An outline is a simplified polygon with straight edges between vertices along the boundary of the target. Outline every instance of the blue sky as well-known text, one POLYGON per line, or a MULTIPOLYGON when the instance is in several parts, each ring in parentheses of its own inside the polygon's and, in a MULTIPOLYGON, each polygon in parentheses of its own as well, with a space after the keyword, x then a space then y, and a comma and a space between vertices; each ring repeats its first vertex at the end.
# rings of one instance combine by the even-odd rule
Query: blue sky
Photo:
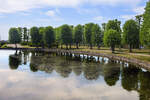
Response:
POLYGON ((91 22, 97 23, 101 25, 101 23, 106 22, 111 19, 115 19, 116 18, 123 22, 122 23, 122 24, 127 20, 132 18, 136 15, 141 14, 144 12, 144 8, 148 0, 0 0, 0 33, 1 39, 6 40, 8 39, 8 32, 10 27, 17 27, 19 26, 23 27, 27 27, 29 28, 33 26, 52 26, 56 27, 61 25, 64 24, 70 24, 72 25, 83 24, 91 22))

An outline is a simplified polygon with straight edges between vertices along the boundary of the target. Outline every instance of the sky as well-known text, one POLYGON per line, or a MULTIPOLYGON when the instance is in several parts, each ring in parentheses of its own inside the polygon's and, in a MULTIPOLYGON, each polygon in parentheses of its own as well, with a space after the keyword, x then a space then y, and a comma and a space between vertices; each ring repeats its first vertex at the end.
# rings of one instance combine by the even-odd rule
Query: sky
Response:
POLYGON ((50 26, 57 27, 63 24, 75 25, 80 24, 85 24, 91 22, 92 22, 96 23, 100 25, 105 22, 109 20, 117 19, 121 21, 122 21, 122 26, 126 20, 133 19, 135 15, 141 14, 144 12, 144 8, 148 0, 0 0, 0 39, 3 40, 7 40, 8 38, 8 32, 10 27, 27 27, 29 28, 33 26, 38 26, 36 27, 45 26, 50 26))

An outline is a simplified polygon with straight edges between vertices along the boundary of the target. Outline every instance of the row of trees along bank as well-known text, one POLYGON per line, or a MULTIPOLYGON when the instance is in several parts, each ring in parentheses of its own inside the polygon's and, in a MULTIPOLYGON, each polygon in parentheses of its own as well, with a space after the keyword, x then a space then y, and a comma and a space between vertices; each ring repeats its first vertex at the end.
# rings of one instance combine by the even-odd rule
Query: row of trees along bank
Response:
POLYGON ((127 45, 129 46, 130 53, 131 51, 132 53, 132 48, 141 48, 139 47, 143 46, 147 47, 150 46, 150 0, 145 7, 145 11, 143 15, 138 15, 135 20, 131 19, 126 21, 123 26, 123 28, 120 27, 121 23, 121 22, 116 19, 114 20, 110 20, 106 23, 104 23, 100 26, 97 24, 93 23, 89 23, 84 25, 80 25, 80 24, 76 26, 68 25, 67 24, 54 28, 52 26, 44 27, 33 27, 29 29, 20 27, 18 28, 10 28, 9 33, 9 39, 10 43, 14 43, 14 44, 18 43, 27 44, 33 46, 39 47, 40 46, 44 48, 45 47, 46 47, 50 48, 54 46, 58 47, 59 46, 64 47, 61 45, 66 45, 66 49, 71 48, 71 45, 76 45, 76 48, 79 48, 80 45, 89 46, 92 50, 93 46, 97 46, 99 50, 101 46, 104 46, 111 47, 112 53, 113 51, 114 53, 116 45, 118 47, 123 47, 127 45))

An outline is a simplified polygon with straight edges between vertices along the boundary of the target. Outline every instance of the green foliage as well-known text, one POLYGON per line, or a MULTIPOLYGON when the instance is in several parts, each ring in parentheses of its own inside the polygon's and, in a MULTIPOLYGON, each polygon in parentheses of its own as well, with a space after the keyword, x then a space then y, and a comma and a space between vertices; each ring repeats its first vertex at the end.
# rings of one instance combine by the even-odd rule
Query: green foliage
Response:
POLYGON ((24 27, 23 30, 23 40, 24 42, 27 41, 28 35, 27 36, 27 31, 28 31, 26 27, 24 27))
POLYGON ((115 30, 121 34, 121 27, 120 29, 121 22, 116 19, 114 20, 109 20, 106 26, 106 27, 107 32, 110 28, 111 29, 115 30))
POLYGON ((107 31, 106 31, 104 35, 104 39, 103 37, 104 41, 104 44, 107 46, 111 46, 112 52, 114 52, 114 50, 115 46, 120 44, 121 39, 121 35, 119 34, 120 33, 115 30, 111 29, 107 31))
POLYGON ((54 29, 50 26, 45 28, 44 36, 44 40, 45 44, 47 44, 49 48, 51 47, 55 40, 55 36, 54 29))
POLYGON ((26 42, 21 42, 21 45, 28 45, 28 43, 26 42))
POLYGON ((78 49, 78 44, 82 42, 83 36, 83 26, 79 24, 79 25, 76 26, 74 30, 74 41, 76 44, 78 49))
POLYGON ((20 43, 21 42, 21 38, 17 29, 18 28, 10 28, 9 33, 9 42, 15 44, 20 43))
POLYGON ((2 48, 8 48, 7 45, 8 44, 5 44, 0 47, 2 48))
POLYGON ((61 38, 63 43, 67 46, 72 43, 72 39, 73 41, 72 36, 72 30, 69 25, 66 25, 66 24, 62 26, 61 29, 61 38))
POLYGON ((98 47, 99 49, 100 47, 100 46, 102 43, 102 31, 99 25, 97 24, 96 23, 93 27, 92 33, 93 31, 92 35, 93 33, 92 38, 92 43, 98 47))
POLYGON ((44 49, 44 40, 45 28, 44 27, 40 27, 39 30, 39 34, 41 39, 40 42, 40 47, 41 45, 44 49))
POLYGON ((129 20, 127 21, 126 21, 123 27, 123 39, 124 43, 130 45, 130 51, 132 47, 139 46, 139 31, 137 22, 133 20, 129 20))
POLYGON ((19 27, 17 28, 20 36, 22 42, 22 33, 23 35, 22 29, 23 28, 19 27))
POLYGON ((38 46, 40 44, 41 38, 41 37, 39 33, 39 29, 36 27, 32 27, 30 30, 31 40, 33 45, 38 46))
POLYGON ((150 38, 149 34, 150 24, 150 1, 148 1, 146 5, 145 12, 143 15, 143 23, 141 29, 140 36, 140 40, 141 44, 150 46, 150 42, 149 39, 150 41, 149 37, 150 38))
POLYGON ((57 45, 62 44, 61 35, 61 26, 56 28, 55 29, 55 34, 56 36, 55 35, 56 43, 57 45))
POLYGON ((84 29, 85 34, 84 32, 85 35, 86 43, 89 44, 91 49, 92 49, 92 41, 93 43, 92 39, 93 41, 95 37, 94 38, 94 34, 91 33, 93 33, 93 29, 94 23, 87 23, 89 24, 85 24, 84 29))

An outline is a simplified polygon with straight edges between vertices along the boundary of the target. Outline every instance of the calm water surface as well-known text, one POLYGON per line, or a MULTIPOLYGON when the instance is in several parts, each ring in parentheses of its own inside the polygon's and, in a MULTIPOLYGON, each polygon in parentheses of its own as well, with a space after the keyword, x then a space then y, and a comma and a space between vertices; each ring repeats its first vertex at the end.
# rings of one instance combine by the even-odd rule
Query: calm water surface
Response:
POLYGON ((19 52, 11 51, 6 51, 0 50, 0 100, 150 100, 150 74, 148 71, 138 68, 131 65, 127 65, 113 62, 107 59, 98 58, 94 57, 85 57, 77 55, 66 54, 66 56, 62 54, 46 53, 23 52, 19 52))

